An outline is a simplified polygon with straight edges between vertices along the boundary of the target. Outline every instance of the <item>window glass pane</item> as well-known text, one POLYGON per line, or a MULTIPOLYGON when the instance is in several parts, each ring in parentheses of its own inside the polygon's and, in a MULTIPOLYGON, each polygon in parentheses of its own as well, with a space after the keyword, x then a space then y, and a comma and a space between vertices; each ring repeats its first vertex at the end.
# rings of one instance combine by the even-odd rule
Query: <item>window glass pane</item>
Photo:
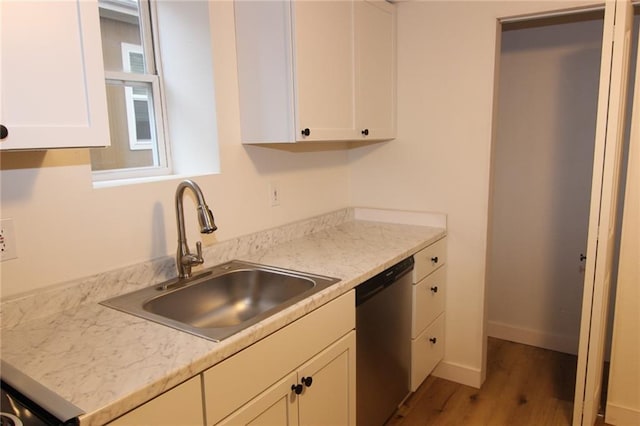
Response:
POLYGON ((145 73, 144 58, 143 54, 139 52, 135 52, 131 51, 129 54, 129 66, 131 72, 141 73, 145 73))
POLYGON ((153 118, 153 99, 151 85, 146 83, 124 83, 107 81, 107 94, 111 141, 111 147, 90 150, 93 171, 147 167, 157 167, 159 162, 153 118), (134 94, 134 89, 143 94, 139 95, 134 94))
POLYGON ((137 140, 151 140, 151 127, 149 109, 149 102, 146 100, 134 100, 134 106, 135 122, 136 136, 137 140))
POLYGON ((106 71, 120 71, 145 73, 145 62, 142 44, 141 28, 137 0, 100 0, 99 4, 102 45, 104 63, 106 71))

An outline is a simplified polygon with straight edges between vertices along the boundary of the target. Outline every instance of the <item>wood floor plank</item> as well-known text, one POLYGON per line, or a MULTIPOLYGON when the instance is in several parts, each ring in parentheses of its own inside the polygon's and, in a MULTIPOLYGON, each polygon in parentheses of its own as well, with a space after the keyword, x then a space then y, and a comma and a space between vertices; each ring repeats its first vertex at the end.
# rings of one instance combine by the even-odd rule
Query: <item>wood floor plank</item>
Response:
MULTIPOLYGON (((575 380, 576 357, 552 351, 502 340, 490 338, 488 348, 487 379, 480 390, 431 376, 410 396, 392 418, 387 422, 387 426, 571 426, 575 380)), ((595 426, 606 426, 600 417, 595 426)))

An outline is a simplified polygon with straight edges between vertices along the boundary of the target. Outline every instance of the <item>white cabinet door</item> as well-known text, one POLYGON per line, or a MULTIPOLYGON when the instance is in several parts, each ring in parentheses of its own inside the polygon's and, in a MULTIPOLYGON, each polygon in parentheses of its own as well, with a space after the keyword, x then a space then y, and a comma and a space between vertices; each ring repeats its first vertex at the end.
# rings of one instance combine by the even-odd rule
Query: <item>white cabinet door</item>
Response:
POLYGON ((395 7, 386 1, 374 0, 357 1, 355 5, 356 69, 357 94, 356 99, 356 121, 360 138, 365 139, 390 139, 395 137, 396 115, 395 23, 395 7))
POLYGON ((375 0, 368 2, 348 0, 342 1, 248 1, 234 2, 242 142, 247 143, 276 143, 308 141, 345 141, 394 138, 395 132, 395 7, 383 1, 375 0))
POLYGON ((7 150, 93 146, 109 146, 108 119, 97 1, 93 0, 58 1, 11 1, 0 1, 0 42, 2 46, 0 57, 0 123, 7 128, 8 135, 0 141, 0 149, 7 150))
POLYGON ((355 412, 356 402, 355 385, 356 381, 355 372, 356 365, 355 354, 355 331, 352 331, 333 345, 312 359, 298 370, 299 383, 307 383, 311 385, 303 384, 304 388, 302 394, 298 396, 300 425, 313 425, 355 425, 355 412))
MULTIPOLYGON (((203 373, 205 404, 208 426, 218 423, 263 393, 292 372, 297 371, 299 367, 323 352, 334 343, 355 329, 355 291, 352 290, 317 309, 214 366, 203 373)), ((294 383, 299 383, 295 379, 289 386, 294 383)))
POLYGON ((142 426, 140 425, 169 426, 177 425, 186 426, 200 426, 204 425, 204 419, 201 386, 201 377, 199 375, 168 391, 147 403, 137 408, 108 424, 111 426, 142 426))
POLYGON ((298 405, 291 388, 297 381, 297 376, 295 372, 290 374, 277 383, 218 424, 232 426, 242 425, 263 426, 271 426, 275 425, 282 426, 292 426, 298 424, 298 405))
POLYGON ((353 139, 357 136, 355 123, 354 18, 354 1, 305 1, 291 3, 293 19, 295 77, 296 81, 296 132, 298 140, 344 140, 353 139))
POLYGON ((355 425, 355 331, 352 331, 321 352, 295 371, 288 374, 275 384, 254 398, 217 424, 226 426, 247 425, 305 425, 337 425, 344 426, 355 425))

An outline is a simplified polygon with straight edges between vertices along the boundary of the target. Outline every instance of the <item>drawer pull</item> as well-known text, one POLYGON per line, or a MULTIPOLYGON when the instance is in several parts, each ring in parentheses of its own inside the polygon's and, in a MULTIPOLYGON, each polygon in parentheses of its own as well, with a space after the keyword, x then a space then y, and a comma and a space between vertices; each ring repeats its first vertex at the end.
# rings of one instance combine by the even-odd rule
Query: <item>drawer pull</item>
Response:
POLYGON ((309 136, 310 134, 311 133, 309 128, 306 128, 302 130, 301 133, 304 136, 309 136))
POLYGON ((434 257, 432 257, 431 260, 432 263, 437 264, 438 262, 438 257, 436 256, 434 257))
POLYGON ((303 389, 303 388, 302 384, 294 384, 291 386, 291 390, 297 395, 299 395, 302 393, 303 389))
POLYGON ((428 339, 430 340, 429 341, 434 344, 437 342, 437 338, 436 337, 432 337, 428 339))
POLYGON ((438 287, 436 286, 432 287, 430 287, 430 291, 434 293, 437 293, 438 291, 438 287))

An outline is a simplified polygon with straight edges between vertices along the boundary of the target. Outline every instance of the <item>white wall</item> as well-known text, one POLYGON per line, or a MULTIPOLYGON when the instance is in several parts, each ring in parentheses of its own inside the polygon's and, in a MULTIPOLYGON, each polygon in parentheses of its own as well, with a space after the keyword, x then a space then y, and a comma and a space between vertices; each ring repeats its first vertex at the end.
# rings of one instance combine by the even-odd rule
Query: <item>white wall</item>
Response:
MULTIPOLYGON (((166 255, 173 256, 176 246, 176 228, 173 202, 177 179, 159 182, 98 189, 92 187, 89 157, 87 150, 14 153, 3 152, 0 160, 1 218, 14 218, 18 258, 0 263, 2 298, 166 255)), ((213 236, 204 236, 204 245, 342 208, 349 205, 347 152, 343 149, 307 152, 300 148, 295 152, 241 145, 239 137, 239 121, 232 2, 211 2, 218 131, 221 173, 217 175, 196 176, 214 213, 219 230, 213 236), (281 199, 280 206, 271 208, 267 194, 269 182, 279 182, 281 199)), ((201 236, 196 230, 195 210, 190 212, 190 202, 185 201, 189 240, 192 246, 201 236)))
POLYGON ((445 359, 436 370, 437 375, 478 387, 484 379, 485 335, 484 324, 485 302, 485 273, 493 112, 494 82, 498 34, 498 18, 539 12, 555 8, 562 9, 579 3, 504 1, 422 1, 398 3, 398 137, 395 141, 357 149, 350 153, 352 199, 355 205, 444 212, 448 214, 448 278, 445 359))
POLYGON ((488 332, 490 336, 574 354, 578 351, 584 272, 584 264, 578 256, 586 251, 602 38, 603 22, 602 16, 587 21, 567 22, 566 18, 552 22, 545 20, 542 25, 503 31, 500 63, 499 96, 497 119, 497 134, 493 149, 493 177, 490 211, 490 242, 488 252, 488 332))

